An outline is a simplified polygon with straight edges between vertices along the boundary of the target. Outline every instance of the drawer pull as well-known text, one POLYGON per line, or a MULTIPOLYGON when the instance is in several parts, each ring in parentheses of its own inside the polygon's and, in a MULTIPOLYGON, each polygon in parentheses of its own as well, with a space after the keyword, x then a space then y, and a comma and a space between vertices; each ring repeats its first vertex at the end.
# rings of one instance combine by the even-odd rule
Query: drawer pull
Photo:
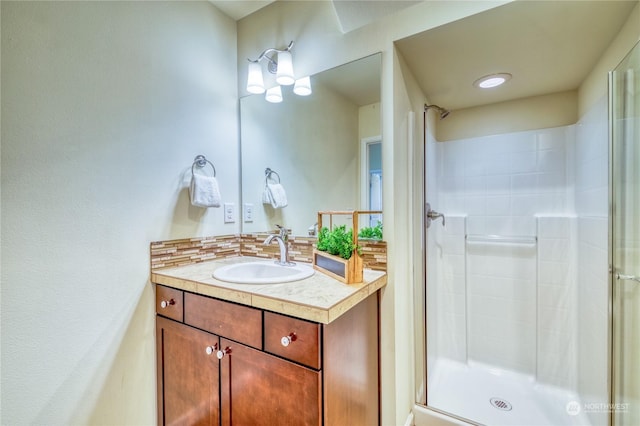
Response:
POLYGON ((164 300, 160 303, 161 308, 166 308, 171 305, 175 305, 175 301, 173 298, 169 300, 168 301, 164 300))
POLYGON ((207 346, 205 349, 206 354, 209 355, 213 354, 214 351, 217 351, 218 347, 218 344, 216 343, 215 342, 213 346, 207 346))
POLYGON ((216 354, 217 358, 221 360, 222 359, 223 359, 225 355, 231 353, 231 349, 228 347, 223 350, 218 350, 216 354))
POLYGON ((281 338, 281 345, 285 347, 289 346, 289 344, 296 340, 296 336, 295 333, 291 333, 287 336, 285 336, 281 338))

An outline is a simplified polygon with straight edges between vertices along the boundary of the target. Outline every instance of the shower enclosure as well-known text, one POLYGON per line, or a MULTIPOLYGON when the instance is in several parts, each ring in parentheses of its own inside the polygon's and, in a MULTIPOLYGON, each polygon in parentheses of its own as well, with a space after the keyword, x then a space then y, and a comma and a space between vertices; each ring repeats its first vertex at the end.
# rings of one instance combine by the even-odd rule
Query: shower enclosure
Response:
POLYGON ((611 76, 611 99, 603 97, 574 125, 436 143, 425 121, 425 202, 444 216, 445 220, 432 220, 424 235, 426 262, 423 315, 426 326, 424 366, 426 389, 417 389, 418 399, 435 411, 470 422, 493 425, 576 425, 639 424, 640 340, 640 197, 639 68, 637 47, 611 76))
POLYGON ((612 306, 613 317, 612 340, 612 362, 613 366, 612 383, 612 410, 614 425, 640 425, 640 202, 640 44, 636 46, 609 77, 610 96, 611 148, 611 224, 612 306))

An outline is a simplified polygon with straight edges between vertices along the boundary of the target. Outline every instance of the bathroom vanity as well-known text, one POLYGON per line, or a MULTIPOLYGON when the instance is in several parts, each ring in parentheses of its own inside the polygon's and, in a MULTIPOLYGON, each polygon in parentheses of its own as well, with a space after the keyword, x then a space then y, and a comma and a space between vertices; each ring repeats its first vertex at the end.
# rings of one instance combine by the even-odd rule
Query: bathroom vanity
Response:
POLYGON ((306 279, 289 283, 262 285, 235 284, 214 279, 211 274, 216 268, 247 259, 240 257, 152 271, 151 278, 156 285, 158 424, 273 425, 377 425, 380 419, 379 382, 379 289, 387 283, 385 272, 366 270, 363 284, 345 285, 319 272, 306 279))

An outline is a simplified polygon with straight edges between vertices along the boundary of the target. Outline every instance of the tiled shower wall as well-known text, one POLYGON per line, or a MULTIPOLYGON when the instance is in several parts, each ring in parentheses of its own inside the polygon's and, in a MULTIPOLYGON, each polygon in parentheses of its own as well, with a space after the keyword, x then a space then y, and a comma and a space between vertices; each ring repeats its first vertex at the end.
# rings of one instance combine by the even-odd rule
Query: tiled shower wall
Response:
POLYGON ((578 303, 576 295, 578 283, 576 279, 577 238, 576 217, 546 217, 542 216, 537 218, 538 226, 538 246, 537 257, 538 261, 537 284, 537 344, 536 375, 538 381, 567 389, 575 389, 577 380, 576 355, 578 337, 576 332, 578 303))
POLYGON ((534 215, 562 216, 573 212, 573 126, 466 139, 438 144, 438 204, 436 210, 441 210, 453 215, 467 215, 470 232, 476 234, 518 235, 535 235, 534 215))
MULTIPOLYGON (((596 346, 596 357, 590 365, 606 367, 606 358, 602 360, 599 348, 606 349, 606 317, 602 318, 601 301, 606 301, 606 271, 599 270, 587 277, 586 272, 606 262, 606 207, 592 216, 584 214, 586 206, 600 206, 607 192, 606 183, 606 130, 603 143, 601 132, 583 129, 590 121, 588 115, 580 125, 461 140, 435 144, 437 192, 431 191, 428 198, 434 209, 447 214, 447 227, 432 229, 436 249, 430 252, 430 264, 436 263, 439 283, 431 294, 431 300, 437 300, 436 312, 438 323, 437 356, 463 361, 470 359, 536 375, 538 381, 583 392, 591 386, 595 395, 600 395, 599 387, 607 382, 580 362, 588 359, 596 346), (465 244, 464 234, 538 237, 535 247, 494 247, 465 244), (596 292, 598 301, 588 294, 596 292)), ((606 120, 606 114, 599 110, 591 116, 606 120)))
POLYGON ((566 388, 574 388, 576 380, 576 279, 575 259, 576 221, 573 217, 542 216, 533 218, 537 244, 531 240, 515 243, 466 243, 465 236, 468 232, 467 216, 447 216, 447 228, 435 227, 432 235, 437 249, 430 263, 438 263, 438 275, 435 292, 429 294, 437 300, 436 316, 438 356, 462 362, 469 360, 537 376, 538 381, 566 388))
POLYGON ((528 374, 535 374, 536 358, 536 244, 489 243, 480 241, 466 243, 466 268, 468 343, 468 356, 470 360, 528 374))

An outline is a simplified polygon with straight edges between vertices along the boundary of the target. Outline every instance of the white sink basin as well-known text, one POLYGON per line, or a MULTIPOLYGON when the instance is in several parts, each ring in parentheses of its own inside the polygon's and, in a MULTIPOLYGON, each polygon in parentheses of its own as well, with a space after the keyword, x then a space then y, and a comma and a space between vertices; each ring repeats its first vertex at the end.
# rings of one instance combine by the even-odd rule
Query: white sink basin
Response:
POLYGON ((244 284, 268 284, 290 282, 304 279, 314 275, 314 269, 308 265, 297 263, 292 266, 282 266, 277 264, 272 261, 260 261, 230 264, 219 268, 214 271, 213 277, 219 280, 235 283, 244 284))

